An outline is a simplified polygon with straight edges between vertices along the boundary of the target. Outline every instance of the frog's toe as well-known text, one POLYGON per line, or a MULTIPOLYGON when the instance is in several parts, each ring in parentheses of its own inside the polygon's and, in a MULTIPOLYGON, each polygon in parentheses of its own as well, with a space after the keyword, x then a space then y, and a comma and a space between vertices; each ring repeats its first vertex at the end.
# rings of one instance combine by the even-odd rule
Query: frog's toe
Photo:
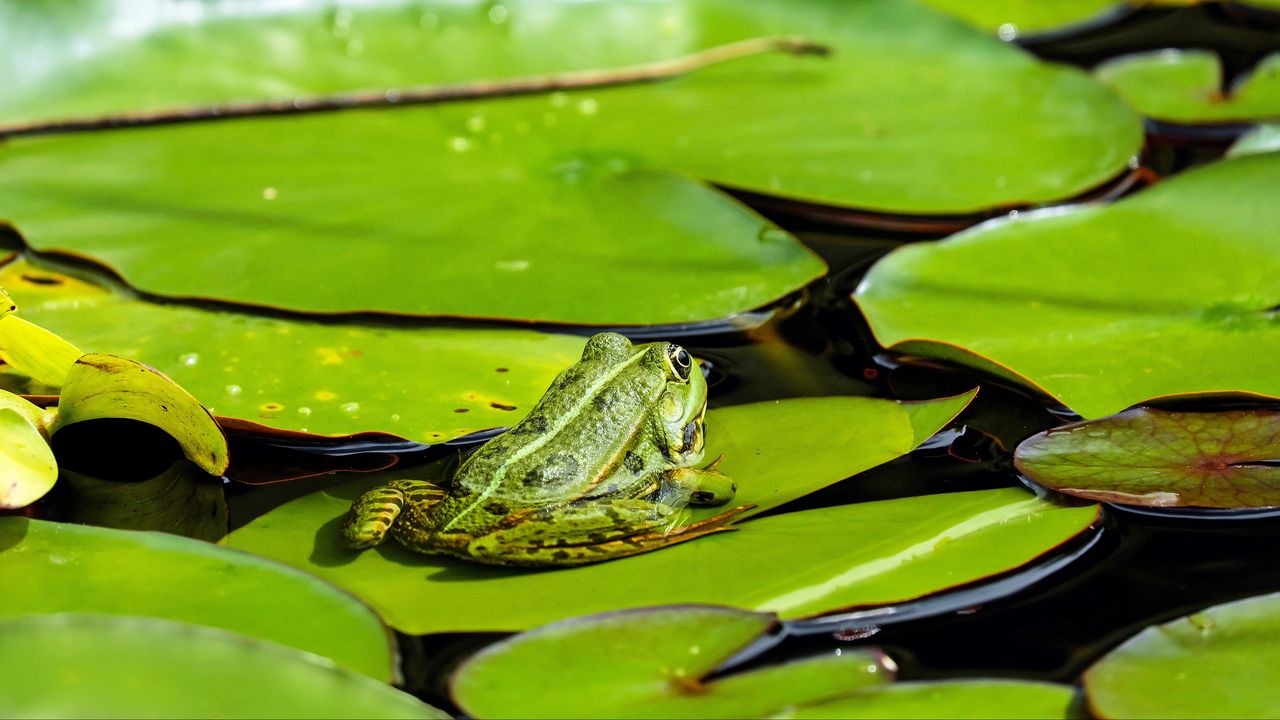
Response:
POLYGON ((681 468, 675 472, 672 479, 687 490, 689 503, 700 505, 722 505, 732 500, 736 494, 736 483, 728 476, 714 469, 681 468))
POLYGON ((690 498, 691 504, 714 506, 722 505, 732 500, 736 494, 736 485, 730 480, 726 488, 706 489, 700 489, 696 490, 691 494, 690 498))

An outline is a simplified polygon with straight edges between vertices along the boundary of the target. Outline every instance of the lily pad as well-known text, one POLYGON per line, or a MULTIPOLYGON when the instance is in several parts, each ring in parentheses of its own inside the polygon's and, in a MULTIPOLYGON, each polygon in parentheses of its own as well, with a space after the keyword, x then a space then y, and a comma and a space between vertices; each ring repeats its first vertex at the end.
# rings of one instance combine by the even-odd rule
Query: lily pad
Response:
POLYGON ((1215 53, 1197 50, 1163 50, 1158 52, 1129 55, 1099 65, 1095 72, 1099 79, 1112 87, 1136 109, 1151 118, 1177 123, 1246 122, 1280 117, 1280 53, 1270 55, 1259 62, 1254 69, 1237 81, 1227 95, 1223 94, 1220 58, 1215 53))
POLYGON ((1228 157, 1269 152, 1280 150, 1280 124, 1264 123, 1241 136, 1227 151, 1228 157))
POLYGON ((1109 653, 1084 674, 1084 685, 1088 703, 1095 717, 1157 718, 1162 717, 1197 718, 1268 718, 1276 716, 1276 687, 1280 685, 1280 594, 1270 594, 1219 605, 1164 624, 1148 627, 1109 653))
POLYGON ((513 425, 541 396, 557 373, 579 357, 584 338, 523 330, 433 327, 407 328, 309 322, 147 302, 19 261, 0 269, 0 284, 10 289, 21 306, 22 315, 89 350, 135 359, 163 371, 219 416, 242 419, 276 429, 340 436, 376 430, 424 443, 440 442, 487 428, 513 425))
POLYGON ((38 383, 55 388, 61 386, 70 368, 83 352, 57 335, 22 318, 7 313, 0 321, 0 356, 8 366, 38 383))
POLYGON ((8 11, 1 63, 23 75, 0 114, 13 119, 47 118, 208 102, 412 85, 634 64, 767 35, 801 34, 835 49, 828 58, 798 58, 775 52, 715 66, 669 82, 411 108, 248 120, 14 140, 0 149, 0 210, 36 249, 92 258, 146 292, 328 313, 363 311, 443 316, 500 317, 594 325, 677 323, 718 318, 756 308, 798 289, 824 272, 823 264, 794 239, 702 182, 811 202, 911 213, 961 213, 1069 198, 1122 173, 1142 141, 1137 117, 1107 90, 1077 70, 1047 64, 927 9, 888 0, 855 3, 672 0, 648 3, 511 1, 490 17, 491 3, 387 3, 335 10, 326 2, 306 3, 288 12, 208 7, 195 22, 176 24, 166 12, 135 26, 128 3, 89 3, 78 13, 8 11), (92 62, 61 49, 85 46, 92 62), (44 40, 58 27, 57 45, 44 40))
POLYGON ((1022 34, 1059 29, 1102 15, 1107 12, 1124 6, 1123 0, 1056 0, 1052 3, 1036 0, 923 0, 926 4, 955 16, 972 25, 991 31, 997 31, 1002 40, 1011 40, 1022 34))
MULTIPOLYGON (((338 545, 336 524, 354 498, 380 480, 372 477, 317 492, 281 506, 229 535, 225 543, 311 571, 369 601, 391 625, 407 633, 524 629, 577 614, 682 602, 714 603, 775 612, 786 618, 802 618, 854 606, 894 604, 1021 567, 1088 529, 1098 518, 1098 507, 1066 508, 1046 503, 1016 489, 922 497, 798 512, 740 523, 739 529, 641 555, 591 566, 535 572, 497 568, 417 554, 391 544, 358 555, 338 545)), ((891 420, 892 412, 879 409, 873 422, 857 419, 878 403, 892 408, 895 402, 849 398, 818 398, 781 401, 711 410, 707 420, 709 455, 726 454, 722 469, 739 483, 738 503, 757 503, 756 513, 897 456, 928 436, 891 420), (899 449, 864 445, 868 439, 896 435, 899 449), (804 422, 778 423, 773 420, 787 412, 804 422)))
POLYGON ((469 717, 586 718, 651 718, 655 717, 728 718, 772 716, 798 704, 821 701, 892 680, 892 674, 876 651, 860 650, 794 661, 706 680, 721 664, 777 626, 777 619, 771 615, 711 606, 673 606, 603 614, 561 621, 494 644, 467 660, 451 677, 450 694, 469 717))
POLYGON ((215 420, 194 397, 159 372, 135 361, 107 354, 91 353, 79 358, 68 372, 60 393, 56 418, 50 430, 51 435, 74 423, 106 418, 134 420, 159 427, 175 439, 188 459, 210 475, 222 475, 230 461, 226 438, 215 420))
POLYGON ((1250 410, 1219 412, 1173 412, 1137 407, 1104 419, 1078 423, 1046 431, 1024 441, 1017 449, 1014 461, 1019 471, 1038 484, 1060 492, 1091 500, 1141 506, 1228 509, 1253 509, 1280 506, 1280 422, 1280 411, 1250 410))
POLYGON ((845 698, 800 708, 786 715, 790 720, 827 720, 864 718, 879 720, 956 720, 970 718, 977 720, 1026 719, 1065 720, 1076 716, 1073 710, 1077 691, 1071 686, 1040 682, 989 679, 963 679, 937 682, 904 682, 861 689, 845 698))
POLYGON ((189 717, 247 718, 275 717, 378 718, 446 718, 450 716, 378 681, 335 667, 327 660, 297 650, 218 629, 150 618, 67 613, 0 619, 0 672, 5 678, 5 691, 0 697, 0 713, 7 717, 121 717, 144 718, 189 717))
MULTIPOLYGON (((709 410, 706 458, 726 455, 718 468, 736 480, 740 488, 732 504, 755 506, 742 514, 742 519, 786 503, 845 478, 910 452, 935 434, 965 409, 978 391, 974 390, 957 396, 927 401, 894 401, 857 397, 830 397, 798 398, 709 410)), ((715 515, 724 508, 692 508, 694 519, 715 515)))
POLYGON ((312 576, 262 559, 195 540, 161 533, 126 531, 0 516, 0 576, 16 580, 7 583, 0 616, 69 612, 86 612, 157 617, 217 627, 294 647, 328 658, 345 667, 385 681, 392 678, 392 647, 389 634, 369 608, 350 596, 312 576))
POLYGON ((54 485, 58 477, 57 463, 44 432, 44 424, 33 421, 33 417, 39 417, 41 411, 23 399, 0 390, 0 508, 20 508, 31 504, 46 494, 54 485))
POLYGON ((894 251, 873 266, 854 296, 880 343, 891 350, 971 365, 1047 393, 1084 417, 1106 416, 1155 397, 1185 393, 1244 392, 1274 397, 1280 394, 1280 373, 1273 359, 1280 351, 1280 207, 1272 191, 1280 182, 1280 153, 1235 158, 1190 171, 1105 207, 1087 207, 992 223, 938 242, 912 244, 894 251))
POLYGON ((222 481, 208 476, 202 469, 186 460, 180 460, 155 477, 125 482, 95 477, 63 467, 59 474, 57 491, 51 498, 50 518, 61 521, 131 530, 154 530, 214 542, 227 534, 229 514, 222 481))

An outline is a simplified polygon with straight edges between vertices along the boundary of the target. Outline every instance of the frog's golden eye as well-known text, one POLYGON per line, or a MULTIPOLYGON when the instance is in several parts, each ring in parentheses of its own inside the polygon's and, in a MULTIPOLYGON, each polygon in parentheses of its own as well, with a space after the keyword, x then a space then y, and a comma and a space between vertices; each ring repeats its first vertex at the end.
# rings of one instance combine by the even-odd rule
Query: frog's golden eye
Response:
POLYGON ((692 359, 685 349, 677 345, 669 345, 667 355, 667 360, 673 376, 682 381, 689 379, 692 366, 692 359))

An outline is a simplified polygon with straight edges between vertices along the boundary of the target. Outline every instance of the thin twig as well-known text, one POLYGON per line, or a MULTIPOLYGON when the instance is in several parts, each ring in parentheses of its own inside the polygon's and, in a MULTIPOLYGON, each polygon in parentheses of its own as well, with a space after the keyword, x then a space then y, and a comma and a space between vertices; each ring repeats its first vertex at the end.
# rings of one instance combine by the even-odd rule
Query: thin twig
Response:
POLYGON ((637 65, 609 69, 577 71, 520 78, 413 87, 374 92, 361 92, 284 100, 278 99, 125 113, 87 118, 70 118, 0 126, 0 140, 15 137, 209 121, 263 116, 320 113, 362 108, 426 104, 654 82, 672 78, 711 66, 758 54, 780 52, 795 55, 830 55, 830 47, 797 37, 760 37, 708 48, 682 57, 637 65))

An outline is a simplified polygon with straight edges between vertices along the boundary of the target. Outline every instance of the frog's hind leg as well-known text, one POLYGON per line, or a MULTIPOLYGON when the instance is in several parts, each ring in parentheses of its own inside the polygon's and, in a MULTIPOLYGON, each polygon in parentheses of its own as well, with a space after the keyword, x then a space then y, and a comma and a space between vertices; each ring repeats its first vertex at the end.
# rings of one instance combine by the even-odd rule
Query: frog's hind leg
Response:
POLYGON ((519 524, 478 537, 468 545, 467 554, 475 560, 492 564, 536 566, 559 566, 587 564, 646 552, 706 535, 731 529, 730 522, 750 506, 739 507, 695 523, 679 524, 680 514, 671 508, 645 500, 623 498, 595 501, 538 512, 523 518, 519 524))
POLYGON ((381 544, 385 539, 389 530, 406 506, 424 509, 440 502, 446 494, 439 487, 426 481, 401 479, 374 487, 357 498, 341 521, 340 530, 340 540, 345 546, 355 549, 364 549, 381 544))

